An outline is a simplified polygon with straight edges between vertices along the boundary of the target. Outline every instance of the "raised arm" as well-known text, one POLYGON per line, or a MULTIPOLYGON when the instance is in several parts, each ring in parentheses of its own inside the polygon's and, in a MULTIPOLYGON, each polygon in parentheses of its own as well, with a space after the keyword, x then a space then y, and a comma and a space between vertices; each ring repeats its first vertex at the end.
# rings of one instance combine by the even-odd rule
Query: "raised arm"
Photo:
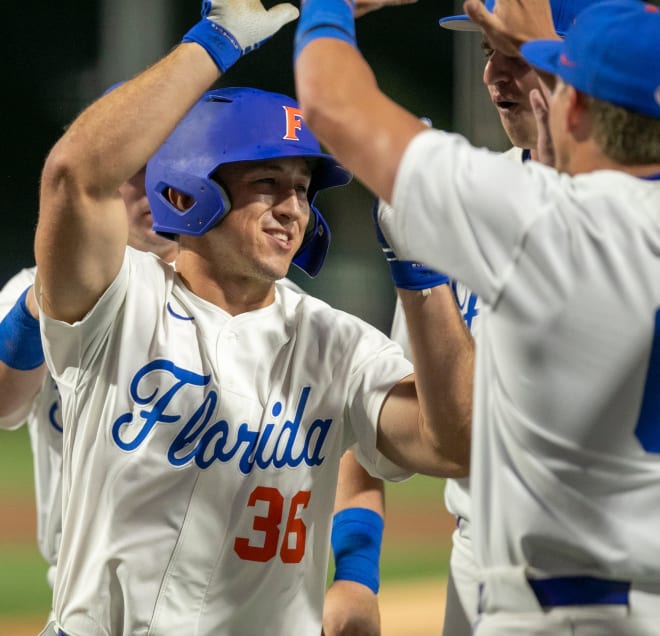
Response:
POLYGON ((42 307, 49 316, 69 322, 82 318, 108 286, 119 270, 128 238, 128 224, 124 204, 118 192, 119 186, 139 171, 205 89, 219 77, 218 69, 202 47, 193 43, 184 43, 151 68, 102 97, 86 109, 72 124, 50 152, 42 172, 39 220, 36 233, 35 248, 42 307))
POLYGON ((203 3, 203 19, 187 33, 182 43, 153 66, 102 97, 86 109, 72 124, 50 152, 42 173, 40 208, 35 244, 38 273, 37 290, 44 310, 49 316, 69 322, 80 320, 95 303, 116 275, 120 267, 128 237, 127 216, 117 188, 142 168, 193 104, 241 55, 253 49, 298 15, 291 4, 280 4, 267 12, 259 0, 211 0, 203 3))
POLYGON ((419 119, 388 98, 379 88, 370 68, 355 46, 355 31, 353 8, 349 0, 307 0, 303 5, 296 36, 295 76, 297 95, 307 123, 330 151, 372 191, 387 201, 391 201, 391 193, 399 162, 410 140, 427 127, 419 119))

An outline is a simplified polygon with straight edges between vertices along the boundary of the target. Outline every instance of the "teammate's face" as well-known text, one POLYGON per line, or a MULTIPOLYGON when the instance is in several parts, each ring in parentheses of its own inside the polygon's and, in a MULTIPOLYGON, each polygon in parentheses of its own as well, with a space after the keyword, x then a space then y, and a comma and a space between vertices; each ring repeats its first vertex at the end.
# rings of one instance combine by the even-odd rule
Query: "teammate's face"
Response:
POLYGON ((536 147, 536 124, 529 99, 529 94, 531 90, 540 86, 539 79, 534 70, 520 57, 508 57, 498 51, 494 51, 485 37, 482 41, 482 48, 486 56, 486 63, 483 75, 483 80, 489 92, 491 100, 495 106, 506 134, 515 146, 531 149, 536 147))
POLYGON ((129 232, 128 245, 142 251, 153 252, 165 260, 172 261, 176 257, 177 244, 158 235, 152 230, 152 216, 145 189, 145 175, 146 169, 143 169, 119 187, 119 191, 125 204, 128 216, 129 232))
POLYGON ((311 177, 311 170, 307 161, 300 158, 281 159, 234 163, 222 166, 214 177, 227 189, 231 202, 231 210, 218 226, 207 234, 213 242, 213 250, 220 256, 224 273, 272 282, 286 276, 293 258, 302 243, 309 218, 310 210, 307 195, 311 177))

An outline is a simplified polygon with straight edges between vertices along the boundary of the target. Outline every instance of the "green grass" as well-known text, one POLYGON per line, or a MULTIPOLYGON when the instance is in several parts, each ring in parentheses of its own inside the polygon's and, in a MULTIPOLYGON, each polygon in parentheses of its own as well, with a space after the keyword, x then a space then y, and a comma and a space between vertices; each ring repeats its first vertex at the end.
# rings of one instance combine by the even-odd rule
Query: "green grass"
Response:
POLYGON ((386 581, 411 580, 429 577, 446 577, 448 572, 449 548, 443 545, 435 547, 427 545, 408 545, 398 550, 384 550, 381 561, 381 580, 386 581))
MULTIPOLYGON (((25 537, 24 541, 2 539, 2 527, 11 523, 12 510, 10 506, 3 510, 0 519, 0 616, 17 616, 40 615, 45 619, 50 608, 50 590, 46 579, 47 565, 37 549, 36 536, 25 537)), ((28 433, 25 426, 15 431, 0 431, 0 497, 6 502, 32 501, 34 496, 33 465, 28 433)))
POLYGON ((23 425, 20 429, 12 431, 0 430, 0 496, 33 497, 33 466, 28 431, 23 425))
POLYGON ((36 548, 29 545, 22 545, 0 544, 0 615, 8 616, 41 615, 45 618, 50 608, 50 589, 46 581, 47 565, 36 548))
MULTIPOLYGON (((405 537, 390 537, 386 524, 381 561, 381 579, 386 580, 412 579, 429 576, 447 575, 449 555, 451 545, 448 533, 436 536, 421 531, 412 539, 405 537)), ((444 505, 444 480, 418 475, 401 483, 385 483, 386 507, 388 511, 398 510, 400 515, 410 514, 411 522, 413 526, 420 517, 426 517, 438 522, 442 515, 447 515, 444 505)))

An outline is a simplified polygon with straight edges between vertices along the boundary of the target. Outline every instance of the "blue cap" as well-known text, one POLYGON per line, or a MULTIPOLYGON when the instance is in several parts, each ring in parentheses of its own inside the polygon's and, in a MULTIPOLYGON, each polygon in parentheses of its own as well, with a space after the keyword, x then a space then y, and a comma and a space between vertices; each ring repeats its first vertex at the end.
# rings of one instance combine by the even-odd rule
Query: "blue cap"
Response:
MULTIPOLYGON (((555 30, 557 34, 563 37, 566 33, 578 14, 588 6, 601 0, 550 0, 552 14, 555 30)), ((468 31, 478 31, 481 29, 465 14, 449 16, 440 19, 439 23, 442 27, 453 30, 468 31)), ((496 0, 485 0, 485 6, 488 11, 493 12, 496 0)))
POLYGON ((635 0, 604 0, 582 12, 563 40, 539 40, 526 43, 521 48, 521 54, 533 66, 543 71, 555 74, 580 91, 597 99, 655 118, 660 118, 660 9, 656 6, 635 0))

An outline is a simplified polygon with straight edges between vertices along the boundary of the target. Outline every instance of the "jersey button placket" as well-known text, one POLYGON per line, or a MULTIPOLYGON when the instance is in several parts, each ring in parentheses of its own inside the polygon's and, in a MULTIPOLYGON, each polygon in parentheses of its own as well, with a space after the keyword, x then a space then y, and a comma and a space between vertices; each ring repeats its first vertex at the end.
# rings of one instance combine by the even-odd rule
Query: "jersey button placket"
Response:
POLYGON ((219 334, 217 346, 217 358, 219 362, 219 373, 221 384, 230 389, 235 389, 235 374, 231 368, 227 366, 227 361, 234 359, 234 351, 239 342, 239 338, 237 332, 230 328, 225 328, 219 334))

